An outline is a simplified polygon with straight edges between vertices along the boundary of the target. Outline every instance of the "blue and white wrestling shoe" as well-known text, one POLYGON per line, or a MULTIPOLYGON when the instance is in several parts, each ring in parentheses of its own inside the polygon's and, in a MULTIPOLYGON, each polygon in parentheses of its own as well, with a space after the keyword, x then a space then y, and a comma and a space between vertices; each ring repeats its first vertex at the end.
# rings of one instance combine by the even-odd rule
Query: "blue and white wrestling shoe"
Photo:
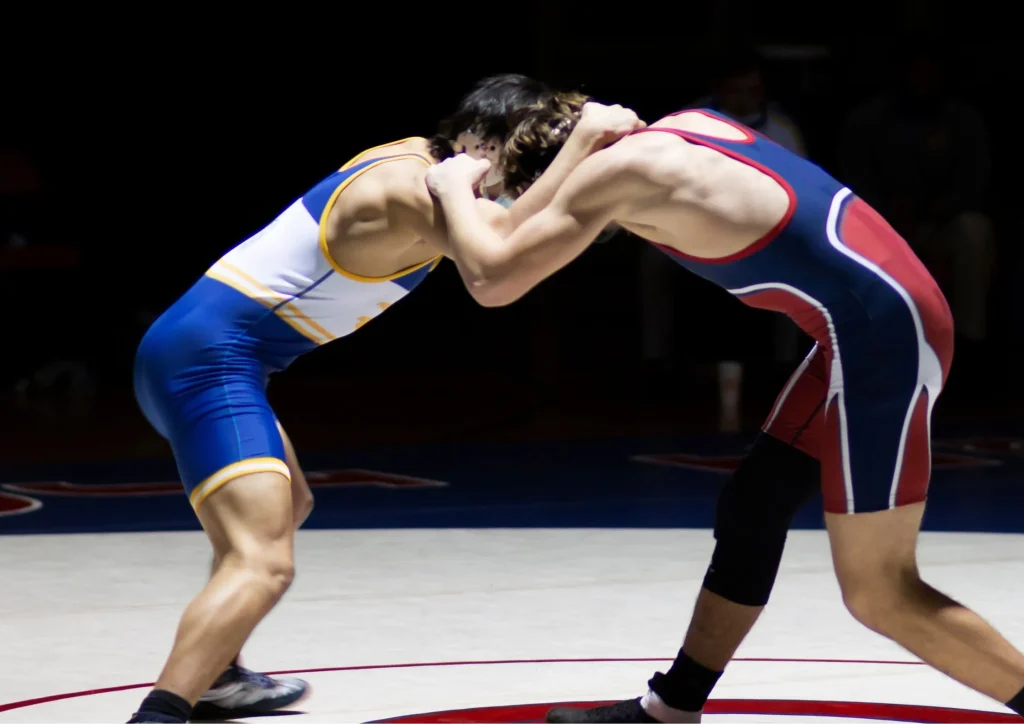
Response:
POLYGON ((306 681, 292 677, 273 678, 233 664, 221 675, 207 693, 201 696, 193 710, 192 719, 229 719, 268 713, 294 704, 308 694, 310 687, 306 681))

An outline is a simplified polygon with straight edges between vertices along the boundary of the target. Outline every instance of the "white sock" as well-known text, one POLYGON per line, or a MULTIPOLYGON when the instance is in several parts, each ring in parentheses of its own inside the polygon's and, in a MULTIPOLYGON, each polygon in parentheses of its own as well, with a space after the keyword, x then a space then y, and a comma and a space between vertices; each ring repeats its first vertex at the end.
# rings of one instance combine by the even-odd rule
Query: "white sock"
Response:
POLYGON ((641 705, 650 716, 664 724, 695 724, 700 722, 702 712, 689 712, 669 707, 656 692, 649 690, 641 700, 641 705))

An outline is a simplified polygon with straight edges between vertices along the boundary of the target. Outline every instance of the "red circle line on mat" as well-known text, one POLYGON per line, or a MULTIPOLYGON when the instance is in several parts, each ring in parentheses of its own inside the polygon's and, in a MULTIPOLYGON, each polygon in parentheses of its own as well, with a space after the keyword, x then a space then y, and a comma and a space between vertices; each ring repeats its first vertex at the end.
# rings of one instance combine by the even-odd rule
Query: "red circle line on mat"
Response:
MULTIPOLYGON (((749 699, 713 699, 708 701, 703 714, 722 714, 833 717, 840 719, 869 719, 926 724, 953 724, 1003 722, 1021 722, 1020 716, 1012 714, 929 706, 883 703, 803 700, 749 699)), ((567 702, 487 707, 416 714, 377 720, 372 724, 402 724, 416 722, 420 724, 493 724, 519 722, 543 722, 548 709, 557 706, 588 707, 614 703, 605 701, 589 702, 567 702)))
MULTIPOLYGON (((297 669, 267 672, 272 675, 323 673, 352 671, 494 665, 554 664, 619 663, 644 662, 665 662, 673 659, 657 657, 634 657, 630 658, 578 658, 477 660, 359 665, 297 669)), ((98 695, 153 686, 152 682, 107 687, 63 693, 6 703, 0 703, 0 712, 44 704, 67 699, 98 695)), ((852 659, 750 657, 734 659, 734 662, 799 663, 923 666, 921 661, 912 661, 852 659)), ((987 721, 1004 721, 1000 719, 987 721)))

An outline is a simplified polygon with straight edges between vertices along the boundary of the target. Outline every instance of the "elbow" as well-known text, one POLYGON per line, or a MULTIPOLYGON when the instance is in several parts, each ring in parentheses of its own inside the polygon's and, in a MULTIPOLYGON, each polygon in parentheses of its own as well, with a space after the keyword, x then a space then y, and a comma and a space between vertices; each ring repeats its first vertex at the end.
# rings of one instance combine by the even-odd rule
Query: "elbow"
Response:
POLYGON ((469 293, 478 304, 485 307, 498 307, 507 306, 522 297, 526 290, 519 280, 521 270, 516 269, 514 264, 510 264, 506 258, 486 260, 486 263, 479 263, 470 268, 460 266, 460 274, 469 293))
POLYGON ((510 284, 494 281, 487 281, 474 284, 467 284, 467 288, 476 302, 482 306, 492 308, 507 306, 521 298, 524 293, 510 284))

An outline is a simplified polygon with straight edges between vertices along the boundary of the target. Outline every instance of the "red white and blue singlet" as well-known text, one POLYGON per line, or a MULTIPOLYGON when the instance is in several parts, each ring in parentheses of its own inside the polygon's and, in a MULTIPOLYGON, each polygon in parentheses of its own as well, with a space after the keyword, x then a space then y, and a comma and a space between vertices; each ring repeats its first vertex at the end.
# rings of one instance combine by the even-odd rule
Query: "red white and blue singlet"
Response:
POLYGON ((817 343, 785 386, 764 426, 764 431, 817 457, 822 462, 822 493, 828 513, 856 513, 882 510, 925 500, 930 474, 930 423, 932 408, 950 370, 953 348, 953 323, 948 305, 936 283, 908 245, 878 213, 821 168, 722 115, 703 109, 682 112, 709 115, 742 132, 743 140, 729 140, 673 128, 655 127, 637 131, 670 133, 751 166, 772 178, 787 192, 790 202, 787 213, 767 235, 736 255, 712 260, 690 257, 668 247, 660 247, 682 266, 722 287, 752 307, 785 313, 817 343))

